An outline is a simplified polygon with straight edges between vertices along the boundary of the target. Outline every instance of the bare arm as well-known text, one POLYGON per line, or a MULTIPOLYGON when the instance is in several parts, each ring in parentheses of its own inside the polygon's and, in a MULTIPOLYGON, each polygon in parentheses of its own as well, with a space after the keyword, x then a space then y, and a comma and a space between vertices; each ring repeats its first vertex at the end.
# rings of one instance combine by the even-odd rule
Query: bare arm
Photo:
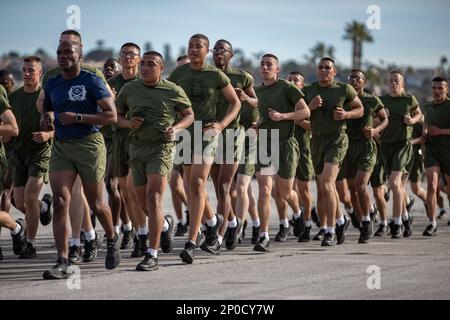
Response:
POLYGON ((15 136, 18 136, 19 132, 15 116, 11 110, 7 109, 1 114, 0 118, 2 122, 0 126, 0 136, 3 137, 7 138, 15 136))
POLYGON ((36 102, 36 106, 39 113, 44 113, 43 103, 45 98, 45 93, 43 89, 41 89, 38 97, 36 102))
MULTIPOLYGON (((117 115, 115 105, 112 97, 109 97, 95 101, 102 110, 103 111, 95 114, 82 114, 82 118, 81 123, 89 124, 94 125, 108 125, 117 122, 117 115)), ((63 125, 66 125, 76 123, 76 113, 70 112, 65 112, 60 114, 60 120, 63 125)))
POLYGON ((301 121, 295 121, 296 125, 300 126, 302 128, 307 131, 311 131, 311 125, 310 120, 303 120, 301 121))
POLYGON ((269 108, 269 115, 271 119, 271 120, 275 121, 292 120, 301 121, 309 117, 310 115, 310 111, 307 104, 306 103, 303 98, 296 103, 294 112, 284 113, 280 113, 274 110, 269 108))
POLYGON ((191 125, 194 121, 194 113, 191 107, 180 112, 182 119, 172 126, 167 128, 166 129, 164 133, 167 139, 170 140, 174 140, 175 138, 176 133, 180 130, 185 129, 191 125))
POLYGON ((356 96, 349 104, 350 108, 351 106, 351 111, 346 111, 342 108, 341 107, 337 107, 333 112, 333 116, 334 120, 340 121, 348 119, 355 119, 360 118, 362 117, 364 113, 364 109, 362 104, 358 96, 356 96))
POLYGON ((221 132, 236 118, 240 110, 241 104, 237 95, 234 89, 230 83, 225 87, 221 91, 225 98, 230 104, 230 105, 222 121, 206 124, 204 131, 210 130, 212 129, 221 132))
POLYGON ((257 100, 256 94, 252 85, 251 87, 249 87, 244 90, 237 88, 235 90, 237 95, 241 102, 247 102, 252 108, 256 108, 258 103, 258 98, 257 100))
POLYGON ((408 125, 413 125, 421 121, 422 115, 422 114, 419 107, 418 107, 411 111, 410 115, 406 115, 404 118, 404 123, 408 125))

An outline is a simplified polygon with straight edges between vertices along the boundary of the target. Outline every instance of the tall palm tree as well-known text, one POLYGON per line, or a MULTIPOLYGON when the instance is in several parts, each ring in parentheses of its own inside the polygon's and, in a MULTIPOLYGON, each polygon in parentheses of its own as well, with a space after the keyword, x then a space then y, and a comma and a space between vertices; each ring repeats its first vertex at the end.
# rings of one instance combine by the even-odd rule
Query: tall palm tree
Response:
POLYGON ((362 51, 362 46, 363 42, 369 42, 367 43, 373 42, 373 38, 369 31, 364 23, 360 23, 354 20, 346 25, 345 30, 345 34, 343 38, 346 40, 352 40, 352 65, 354 69, 361 69, 362 51))
POLYGON ((326 56, 331 58, 335 58, 334 57, 336 49, 331 45, 327 46, 324 42, 317 42, 315 46, 310 49, 309 52, 310 52, 309 59, 312 64, 316 64, 317 60, 322 58, 326 56))

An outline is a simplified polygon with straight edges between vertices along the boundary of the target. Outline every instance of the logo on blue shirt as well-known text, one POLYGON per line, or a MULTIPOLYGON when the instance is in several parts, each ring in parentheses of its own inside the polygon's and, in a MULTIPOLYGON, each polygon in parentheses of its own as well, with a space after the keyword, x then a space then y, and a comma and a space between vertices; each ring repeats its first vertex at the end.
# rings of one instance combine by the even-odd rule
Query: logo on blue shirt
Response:
POLYGON ((75 85, 70 88, 69 93, 68 91, 70 101, 82 101, 86 100, 86 89, 84 85, 75 85))

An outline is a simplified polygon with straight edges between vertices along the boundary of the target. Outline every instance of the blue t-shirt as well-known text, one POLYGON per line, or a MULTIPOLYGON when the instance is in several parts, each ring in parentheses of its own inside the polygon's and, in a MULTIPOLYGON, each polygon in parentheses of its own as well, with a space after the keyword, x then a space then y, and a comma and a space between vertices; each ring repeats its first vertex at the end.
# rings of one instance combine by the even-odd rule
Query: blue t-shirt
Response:
POLYGON ((77 123, 69 125, 62 125, 59 119, 59 114, 65 112, 71 112, 83 114, 95 114, 102 111, 97 105, 96 101, 112 96, 102 81, 102 80, 92 73, 84 70, 81 70, 79 75, 75 79, 65 80, 62 74, 50 79, 45 86, 45 98, 43 106, 45 111, 54 111, 55 121, 54 120, 56 138, 64 140, 81 139, 93 133, 99 132, 99 126, 95 125, 81 123, 77 123))

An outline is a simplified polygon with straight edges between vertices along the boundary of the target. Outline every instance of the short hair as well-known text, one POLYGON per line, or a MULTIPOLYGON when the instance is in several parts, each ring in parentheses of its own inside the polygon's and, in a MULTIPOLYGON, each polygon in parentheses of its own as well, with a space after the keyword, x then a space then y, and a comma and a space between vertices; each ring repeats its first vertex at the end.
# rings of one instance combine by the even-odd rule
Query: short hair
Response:
POLYGON ((40 58, 36 56, 28 56, 23 59, 23 62, 33 63, 34 62, 39 64, 42 65, 42 62, 40 58))
POLYGON ((105 62, 106 63, 110 61, 112 61, 116 63, 119 63, 118 59, 112 57, 108 58, 105 62))
POLYGON ((180 62, 181 61, 189 58, 188 55, 183 55, 179 56, 176 60, 176 62, 180 62))
POLYGON ((2 78, 6 77, 10 75, 12 75, 12 74, 9 70, 5 69, 1 69, 3 70, 0 70, 0 78, 2 78))
POLYGON ((366 77, 366 76, 365 72, 361 71, 363 70, 357 69, 352 69, 350 73, 354 73, 358 72, 362 74, 364 77, 365 79, 366 77))
POLYGON ((73 35, 79 38, 80 39, 80 43, 82 42, 81 35, 77 31, 70 29, 64 31, 60 34, 62 35, 66 35, 65 34, 69 35, 73 35))
POLYGON ((279 62, 279 61, 278 57, 273 54, 269 53, 265 54, 264 54, 261 59, 266 58, 272 58, 276 60, 278 64, 279 62))
POLYGON ((304 74, 300 73, 302 72, 296 71, 293 71, 289 72, 289 75, 299 75, 304 78, 305 78, 304 74))
POLYGON ((398 75, 402 76, 403 79, 405 79, 405 75, 399 70, 394 70, 390 72, 390 75, 398 74, 398 75))
POLYGON ((221 42, 227 43, 230 47, 231 52, 233 53, 233 48, 232 44, 228 41, 224 39, 220 39, 216 41, 216 43, 221 42))
POLYGON ((130 42, 126 42, 128 43, 123 44, 120 49, 121 50, 125 47, 133 47, 137 49, 138 49, 138 50, 140 54, 141 50, 140 48, 137 44, 130 42))
POLYGON ((432 79, 432 82, 447 82, 448 84, 448 81, 445 77, 439 76, 435 77, 432 79))
POLYGON ((195 34, 189 38, 191 39, 189 40, 194 39, 198 39, 205 40, 207 43, 208 48, 210 43, 208 37, 204 35, 199 33, 200 34, 195 34))
POLYGON ((333 63, 334 66, 335 64, 335 60, 330 57, 324 57, 320 59, 319 63, 323 61, 329 61, 333 63))
POLYGON ((163 56, 158 52, 156 51, 148 51, 144 53, 143 56, 148 55, 156 56, 160 58, 162 62, 163 66, 165 64, 163 56))

